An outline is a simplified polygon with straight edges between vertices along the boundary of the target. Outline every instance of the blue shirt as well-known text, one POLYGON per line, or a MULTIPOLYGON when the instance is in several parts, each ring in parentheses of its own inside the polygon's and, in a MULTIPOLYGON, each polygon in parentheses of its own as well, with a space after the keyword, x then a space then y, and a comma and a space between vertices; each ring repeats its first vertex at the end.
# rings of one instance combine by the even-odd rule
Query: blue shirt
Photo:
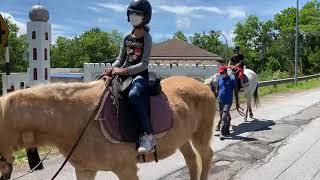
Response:
POLYGON ((228 76, 224 78, 222 77, 218 79, 218 88, 219 90, 218 95, 219 103, 228 104, 232 104, 233 98, 233 92, 236 87, 236 81, 234 77, 233 77, 228 76))

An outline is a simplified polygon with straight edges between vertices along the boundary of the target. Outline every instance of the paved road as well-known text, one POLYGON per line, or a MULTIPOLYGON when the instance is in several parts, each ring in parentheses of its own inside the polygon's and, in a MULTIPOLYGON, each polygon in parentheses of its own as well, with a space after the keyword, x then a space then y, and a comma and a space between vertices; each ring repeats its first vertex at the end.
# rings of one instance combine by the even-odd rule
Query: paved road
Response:
MULTIPOLYGON (((320 87, 309 91, 290 93, 285 93, 267 97, 261 99, 261 107, 255 111, 255 119, 245 124, 240 117, 233 119, 232 123, 233 127, 232 138, 221 142, 215 135, 212 139, 212 145, 215 151, 215 155, 211 172, 210 179, 219 179, 219 180, 235 178, 243 170, 249 168, 258 161, 266 157, 281 145, 281 141, 285 139, 299 128, 308 123, 320 115, 319 107, 320 97, 320 87)), ((138 173, 141 180, 165 179, 188 179, 188 172, 181 154, 178 152, 169 158, 158 163, 139 164, 140 169, 138 173)), ((34 174, 26 176, 24 179, 29 180, 38 180, 49 179, 62 161, 63 157, 57 157, 45 162, 45 169, 34 174)), ((66 180, 70 180, 75 179, 73 168, 68 164, 57 179, 66 180)), ((112 180, 117 179, 112 173, 104 172, 99 172, 97 176, 96 180, 108 179, 112 180)), ((18 175, 26 171, 26 168, 15 168, 14 176, 18 175)), ((233 113, 233 117, 237 116, 233 113)))
POLYGON ((253 166, 248 169, 244 170, 233 179, 248 180, 254 179, 267 180, 274 180, 278 179, 285 180, 305 180, 320 179, 320 135, 319 131, 320 127, 320 118, 317 118, 309 124, 304 127, 291 137, 287 140, 282 143, 283 145, 281 146, 265 158, 258 162, 253 166))

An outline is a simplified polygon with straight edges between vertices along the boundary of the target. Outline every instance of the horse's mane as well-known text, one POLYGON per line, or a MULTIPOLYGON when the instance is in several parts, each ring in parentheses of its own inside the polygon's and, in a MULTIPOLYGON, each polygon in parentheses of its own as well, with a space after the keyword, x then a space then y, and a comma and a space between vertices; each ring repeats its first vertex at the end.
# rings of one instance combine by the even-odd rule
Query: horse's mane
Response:
POLYGON ((29 103, 33 101, 34 100, 41 99, 45 99, 52 98, 57 100, 70 99, 76 99, 77 95, 80 94, 85 91, 97 87, 103 83, 101 79, 101 81, 94 81, 86 83, 80 83, 76 82, 72 83, 63 83, 61 82, 49 84, 45 84, 37 85, 27 89, 19 90, 10 93, 4 96, 0 97, 0 101, 1 119, 5 119, 6 113, 9 107, 10 102, 14 101, 18 99, 20 104, 21 103, 29 103))

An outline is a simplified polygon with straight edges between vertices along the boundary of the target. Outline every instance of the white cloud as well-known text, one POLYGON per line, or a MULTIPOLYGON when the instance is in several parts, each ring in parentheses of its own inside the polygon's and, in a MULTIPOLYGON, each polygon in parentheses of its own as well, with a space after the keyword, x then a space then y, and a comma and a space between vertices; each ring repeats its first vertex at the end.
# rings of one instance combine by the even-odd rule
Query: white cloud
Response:
POLYGON ((88 9, 95 12, 99 13, 103 13, 103 12, 100 8, 89 6, 88 9))
POLYGON ((193 13, 197 11, 199 12, 203 11, 220 14, 223 14, 223 11, 220 9, 216 7, 212 6, 204 7, 206 6, 179 6, 181 5, 174 6, 164 5, 160 5, 155 7, 158 8, 161 10, 172 13, 180 15, 185 15, 193 13))
POLYGON ((56 41, 59 36, 62 36, 66 37, 66 35, 65 35, 68 28, 65 26, 57 24, 52 24, 52 44, 56 44, 56 41))
POLYGON ((101 8, 109 9, 116 12, 125 12, 127 8, 127 5, 120 4, 116 3, 97 3, 96 5, 101 8))
POLYGON ((177 17, 177 19, 176 24, 178 28, 186 28, 186 29, 191 27, 192 22, 190 18, 186 17, 177 17))
POLYGON ((246 12, 243 10, 239 8, 230 8, 226 11, 228 12, 228 16, 231 18, 242 18, 246 16, 246 12))
POLYGON ((107 18, 106 18, 101 17, 97 19, 97 22, 100 23, 107 23, 111 21, 107 18))
POLYGON ((17 34, 19 35, 26 34, 27 30, 26 27, 26 23, 25 23, 14 18, 11 14, 2 12, 0 12, 1 15, 5 18, 11 19, 9 20, 14 24, 16 24, 19 29, 18 33, 17 34))

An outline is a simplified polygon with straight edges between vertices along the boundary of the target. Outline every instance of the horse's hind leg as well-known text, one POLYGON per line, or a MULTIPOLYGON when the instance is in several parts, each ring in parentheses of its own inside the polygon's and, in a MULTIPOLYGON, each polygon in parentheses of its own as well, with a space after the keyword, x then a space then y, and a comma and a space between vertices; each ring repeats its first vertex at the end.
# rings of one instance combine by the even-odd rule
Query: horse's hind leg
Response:
POLYGON ((89 170, 85 170, 76 168, 75 171, 77 180, 94 180, 96 176, 97 171, 89 170))
POLYGON ((118 176, 119 180, 137 180, 139 179, 137 175, 137 171, 138 171, 137 167, 135 163, 135 161, 131 161, 134 162, 129 164, 124 164, 116 168, 118 169, 112 171, 118 176))
POLYGON ((252 118, 253 118, 252 107, 252 99, 250 96, 247 100, 247 105, 249 112, 249 117, 252 118))
MULTIPOLYGON (((199 122, 199 126, 197 130, 192 136, 192 143, 195 148, 198 152, 201 158, 202 164, 201 180, 207 180, 210 167, 213 155, 213 151, 210 146, 210 140, 212 136, 213 119, 209 117, 205 117, 203 121, 199 122)), ((210 116, 210 113, 207 114, 210 116)))
POLYGON ((189 141, 182 146, 179 149, 183 155, 189 170, 190 178, 190 180, 198 180, 200 177, 202 167, 201 162, 201 160, 197 151, 193 149, 193 148, 190 141, 189 141))

